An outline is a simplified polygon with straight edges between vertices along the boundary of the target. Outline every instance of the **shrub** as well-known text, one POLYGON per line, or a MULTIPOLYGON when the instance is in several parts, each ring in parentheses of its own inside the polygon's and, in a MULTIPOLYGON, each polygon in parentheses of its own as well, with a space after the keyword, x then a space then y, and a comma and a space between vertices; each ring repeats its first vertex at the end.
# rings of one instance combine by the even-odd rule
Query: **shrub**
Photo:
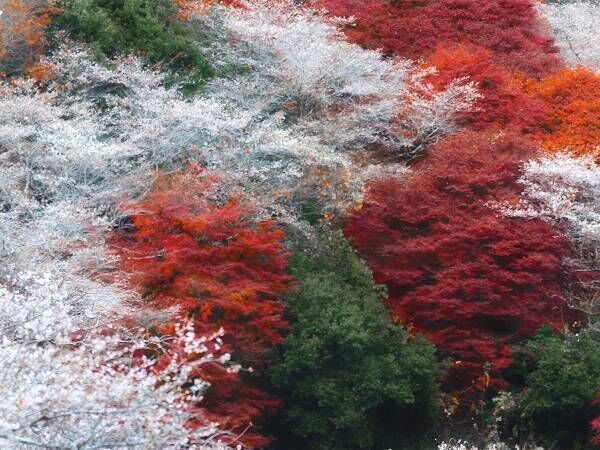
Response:
POLYGON ((587 333, 559 336, 546 327, 540 330, 535 337, 516 353, 515 358, 519 360, 525 383, 525 389, 516 395, 515 419, 522 434, 533 432, 544 438, 547 444, 558 441, 558 449, 588 448, 585 443, 590 436, 590 423, 594 417, 593 401, 600 390, 600 342, 596 336, 587 333))
POLYGON ((410 337, 400 326, 390 323, 381 301, 385 290, 373 282, 372 275, 341 235, 336 233, 323 236, 314 250, 295 254, 291 262, 292 272, 297 281, 297 289, 286 298, 294 328, 284 344, 281 357, 272 371, 274 382, 286 401, 285 420, 291 431, 300 441, 300 448, 323 449, 398 448, 398 442, 422 427, 435 411, 438 379, 441 374, 434 357, 434 348, 420 337, 410 337))

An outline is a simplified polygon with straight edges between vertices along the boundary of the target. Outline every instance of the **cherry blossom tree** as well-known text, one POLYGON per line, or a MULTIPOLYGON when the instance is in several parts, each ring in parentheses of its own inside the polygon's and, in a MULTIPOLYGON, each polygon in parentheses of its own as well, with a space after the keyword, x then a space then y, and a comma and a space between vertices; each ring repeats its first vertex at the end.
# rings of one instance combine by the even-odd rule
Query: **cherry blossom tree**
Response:
POLYGON ((249 77, 236 78, 232 87, 226 82, 223 90, 236 102, 258 102, 265 110, 278 112, 295 129, 318 136, 320 141, 343 148, 379 143, 389 145, 392 150, 402 152, 432 136, 447 133, 455 129, 455 114, 469 109, 478 97, 473 84, 462 78, 454 80, 446 89, 438 91, 423 80, 434 69, 420 69, 407 59, 384 59, 379 51, 364 49, 345 40, 341 30, 350 20, 330 17, 315 9, 301 8, 288 1, 257 0, 243 3, 244 8, 223 10, 225 31, 234 38, 232 50, 238 60, 246 61, 251 70, 249 77))
POLYGON ((550 24, 554 32, 555 41, 561 52, 563 58, 571 65, 583 65, 596 72, 600 72, 600 36, 598 24, 600 20, 600 3, 596 0, 580 1, 540 2, 537 6, 538 11, 550 24))
POLYGON ((26 449, 36 448, 85 449, 112 448, 175 449, 179 448, 212 449, 221 448, 218 429, 211 422, 192 431, 186 426, 194 411, 192 405, 200 400, 207 385, 198 379, 191 388, 184 388, 190 373, 198 365, 227 362, 228 355, 213 354, 223 331, 206 338, 197 337, 188 323, 179 326, 171 342, 165 342, 142 331, 125 331, 112 330, 108 333, 74 328, 69 335, 60 334, 65 323, 75 325, 69 307, 74 304, 63 288, 52 283, 51 279, 27 275, 18 280, 4 280, 0 290, 0 366, 0 394, 3 399, 0 409, 0 444, 3 448, 26 449), (142 351, 168 345, 169 365, 157 369, 157 359, 143 356, 142 351), (14 310, 6 305, 14 305, 14 309, 25 306, 28 312, 37 307, 37 315, 13 314, 14 310), (51 309, 43 309, 48 303, 51 309))
POLYGON ((503 210, 511 216, 537 217, 564 226, 571 237, 582 244, 586 242, 591 245, 596 246, 600 243, 600 169, 591 156, 574 157, 566 153, 557 153, 548 155, 528 161, 523 168, 523 174, 519 181, 524 188, 519 206, 515 208, 508 207, 503 210))

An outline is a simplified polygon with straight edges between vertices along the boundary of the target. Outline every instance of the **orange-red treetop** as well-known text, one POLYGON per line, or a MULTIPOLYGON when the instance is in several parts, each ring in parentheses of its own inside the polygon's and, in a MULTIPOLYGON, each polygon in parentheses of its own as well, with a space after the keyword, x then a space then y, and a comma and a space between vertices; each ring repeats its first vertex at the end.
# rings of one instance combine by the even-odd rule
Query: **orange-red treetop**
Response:
POLYGON ((528 86, 531 93, 540 97, 547 105, 544 123, 544 146, 550 151, 568 151, 576 155, 591 155, 600 163, 600 75, 583 68, 576 68, 561 71, 538 82, 533 82, 528 86))
MULTIPOLYGON (((130 222, 129 231, 120 235, 116 243, 123 257, 123 266, 131 276, 131 283, 137 287, 149 304, 158 308, 178 307, 183 315, 193 318, 197 334, 209 334, 223 327, 225 331, 225 346, 232 354, 233 360, 261 372, 267 350, 282 342, 287 323, 283 316, 284 304, 278 299, 288 288, 287 255, 282 246, 283 232, 268 222, 253 222, 249 208, 238 199, 218 200, 213 179, 199 179, 183 176, 161 177, 154 189, 143 201, 126 206, 130 222)), ((260 416, 277 405, 277 401, 264 394, 249 381, 241 379, 239 374, 228 373, 220 368, 204 368, 199 376, 212 384, 203 404, 212 417, 222 423, 222 428, 240 432, 247 426, 260 420, 260 416)), ((251 429, 244 439, 247 444, 262 445, 267 441, 251 429)), ((161 331, 170 332, 167 326, 161 331)))
POLYGON ((493 52, 480 46, 469 44, 459 44, 455 45, 439 44, 431 55, 427 58, 427 63, 435 67, 439 72, 429 80, 438 88, 443 88, 455 78, 467 77, 477 83, 477 87, 482 96, 475 104, 473 110, 463 115, 463 125, 475 130, 482 130, 488 128, 510 128, 525 133, 541 133, 545 109, 544 102, 525 92, 522 88, 522 82, 514 77, 506 68, 495 62, 493 52))
POLYGON ((20 72, 30 67, 40 55, 46 43, 44 32, 50 21, 51 15, 56 9, 43 6, 44 2, 37 0, 5 0, 0 7, 1 12, 0 19, 0 71, 7 75, 20 72))

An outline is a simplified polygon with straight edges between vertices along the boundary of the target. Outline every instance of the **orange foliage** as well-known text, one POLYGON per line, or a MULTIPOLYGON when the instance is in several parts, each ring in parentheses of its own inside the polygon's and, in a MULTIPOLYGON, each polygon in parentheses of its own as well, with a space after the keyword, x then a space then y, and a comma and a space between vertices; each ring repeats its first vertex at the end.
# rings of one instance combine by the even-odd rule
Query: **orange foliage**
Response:
POLYGON ((548 150, 562 151, 567 150, 577 155, 593 155, 600 162, 600 75, 583 68, 577 68, 562 71, 537 82, 530 83, 529 90, 540 97, 548 107, 544 124, 545 128, 544 145, 548 150))
POLYGON ((180 19, 185 20, 189 20, 193 15, 202 14, 206 10, 207 6, 214 2, 210 0, 172 0, 173 5, 179 10, 178 14, 180 19))
POLYGON ((178 16, 182 20, 190 20, 193 16, 202 15, 206 13, 210 6, 217 3, 229 6, 240 7, 242 2, 239 0, 172 0, 173 5, 179 10, 178 16))
MULTIPOLYGON (((284 305, 278 298, 287 290, 289 279, 287 272, 287 256, 282 247, 283 232, 268 222, 254 223, 248 216, 248 209, 239 200, 231 199, 222 204, 217 197, 214 180, 206 178, 200 180, 182 176, 160 178, 151 194, 142 202, 128 205, 129 220, 128 231, 117 237, 115 243, 123 257, 124 269, 131 274, 131 281, 150 305, 159 308, 178 307, 181 314, 193 319, 196 332, 202 335, 211 334, 222 326, 225 330, 225 350, 232 353, 232 360, 253 368, 255 375, 241 376, 215 367, 204 368, 198 375, 212 384, 202 404, 208 417, 221 423, 223 428, 237 432, 258 421, 277 406, 279 402, 257 388, 251 378, 264 369, 266 351, 282 342, 287 323, 283 317, 284 305)), ((252 431, 244 435, 244 443, 251 446, 263 446, 268 440, 252 431)), ((168 326, 160 332, 169 333, 168 326)))
POLYGON ((55 79, 55 74, 53 69, 53 65, 47 61, 40 61, 27 70, 26 75, 30 78, 39 83, 44 83, 55 79))
POLYGON ((0 70, 8 75, 21 72, 32 65, 43 50, 45 43, 44 31, 50 21, 50 15, 54 12, 53 8, 48 7, 46 2, 39 0, 6 0, 1 7, 2 13, 0 17, 0 70))

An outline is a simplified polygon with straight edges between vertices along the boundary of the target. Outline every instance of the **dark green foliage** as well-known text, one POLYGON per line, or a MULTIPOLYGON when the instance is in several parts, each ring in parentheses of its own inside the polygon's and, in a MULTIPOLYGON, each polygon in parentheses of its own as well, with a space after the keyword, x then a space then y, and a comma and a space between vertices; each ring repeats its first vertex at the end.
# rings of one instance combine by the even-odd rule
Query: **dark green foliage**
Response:
POLYGON ((110 57, 122 53, 141 53, 152 63, 159 63, 189 78, 189 88, 197 88, 202 80, 211 75, 212 71, 205 57, 193 40, 191 29, 178 19, 176 10, 170 0, 60 0, 59 5, 63 11, 55 17, 54 23, 57 28, 64 28, 70 31, 72 37, 90 43, 100 57, 105 56, 110 57))
POLYGON ((516 356, 519 360, 526 387, 516 398, 516 415, 515 419, 521 435, 530 432, 546 440, 548 445, 556 441, 556 448, 567 449, 584 448, 589 438, 589 424, 594 416, 592 401, 600 390, 600 339, 590 334, 560 336, 555 334, 548 328, 543 328, 526 346, 524 350, 516 356))
MULTIPOLYGON (((316 251, 297 254, 292 258, 292 272, 297 282, 297 290, 286 300, 292 317, 293 330, 286 341, 280 358, 272 369, 272 378, 285 402, 285 423, 300 442, 298 448, 339 450, 386 448, 417 448, 414 443, 407 447, 401 447, 421 429, 436 412, 439 380, 441 372, 435 361, 435 348, 421 338, 409 338, 402 328, 389 322, 387 312, 380 302, 385 293, 383 287, 374 284, 371 273, 339 233, 324 235, 316 251)), ((285 442, 282 448, 293 448, 293 443, 285 442)))

